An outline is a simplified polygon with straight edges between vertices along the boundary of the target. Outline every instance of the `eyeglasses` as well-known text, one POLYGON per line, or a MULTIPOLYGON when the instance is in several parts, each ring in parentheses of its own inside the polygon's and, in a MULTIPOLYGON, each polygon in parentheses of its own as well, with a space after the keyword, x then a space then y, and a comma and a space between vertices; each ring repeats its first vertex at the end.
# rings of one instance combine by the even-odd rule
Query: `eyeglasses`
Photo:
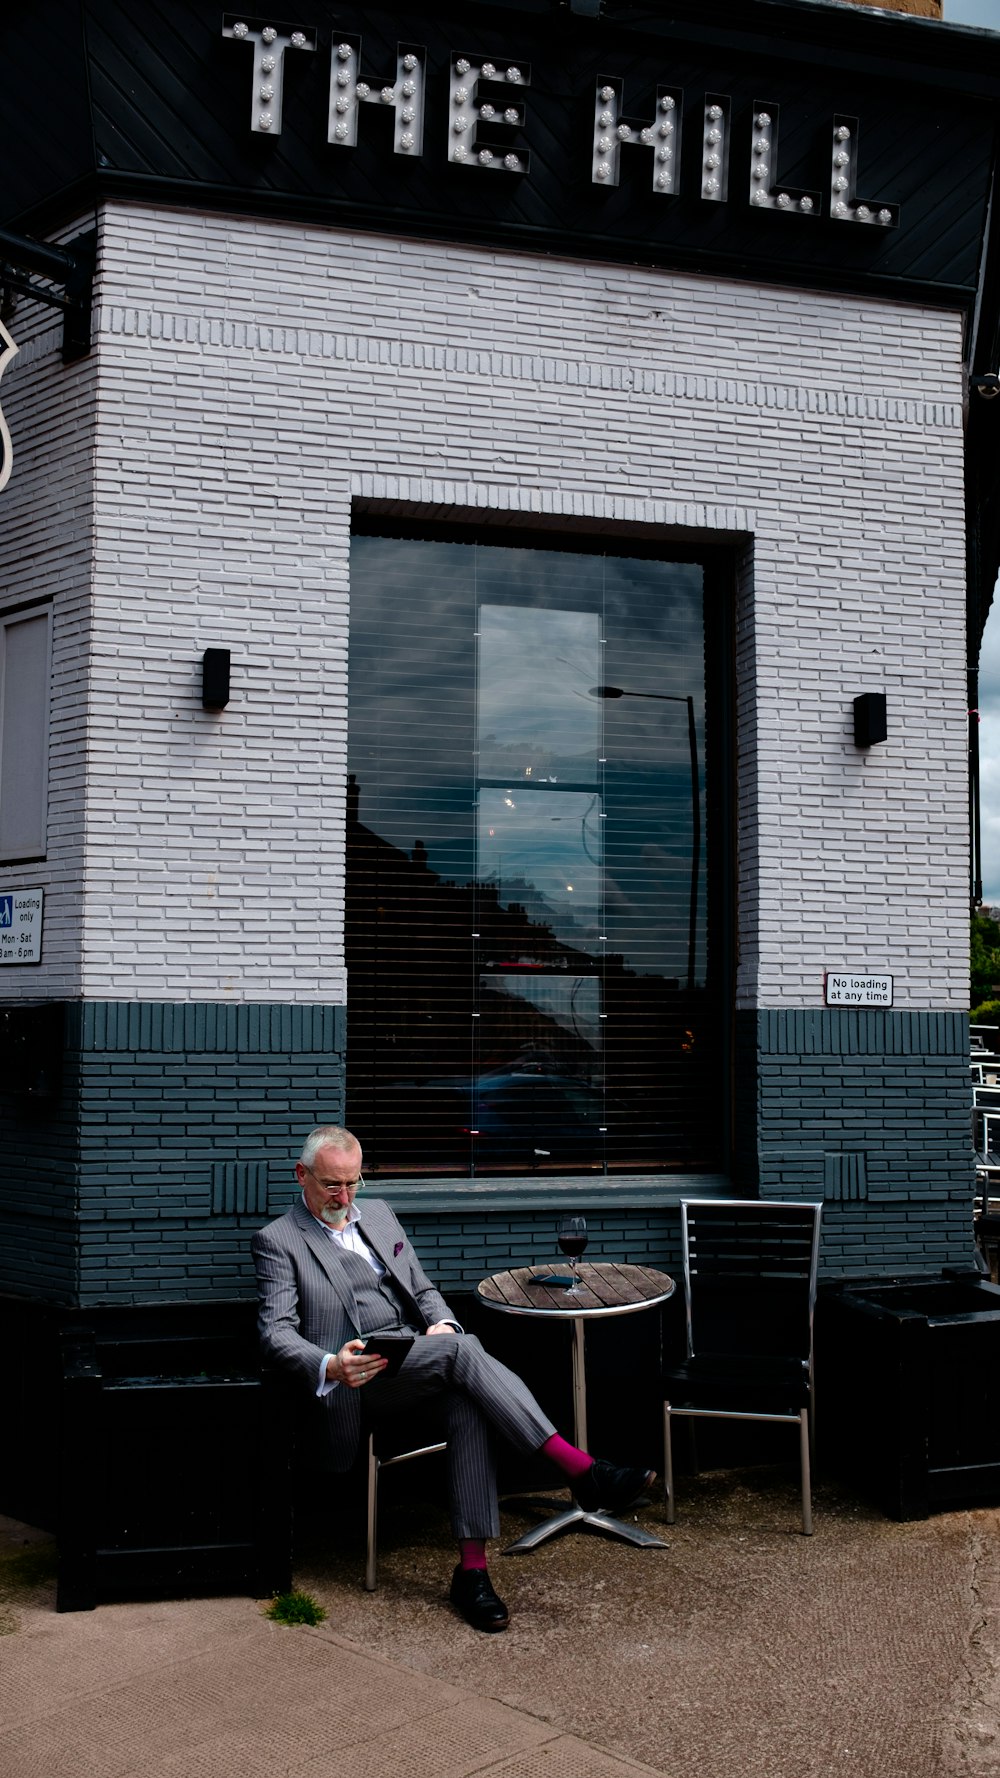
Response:
POLYGON ((323 1190, 336 1190, 342 1187, 354 1192, 364 1188, 364 1179, 359 1175, 354 1181, 325 1180, 318 1177, 310 1167, 304 1167, 306 1171, 312 1176, 316 1184, 323 1190))

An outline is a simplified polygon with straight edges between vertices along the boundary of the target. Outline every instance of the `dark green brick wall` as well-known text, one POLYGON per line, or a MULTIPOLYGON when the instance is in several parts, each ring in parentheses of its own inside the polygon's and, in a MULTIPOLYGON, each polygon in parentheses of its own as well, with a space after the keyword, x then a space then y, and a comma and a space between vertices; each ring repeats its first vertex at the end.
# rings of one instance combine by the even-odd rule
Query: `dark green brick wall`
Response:
MULTIPOLYGON (((87 1305, 247 1297, 254 1292, 248 1242, 252 1231, 295 1199, 293 1161, 303 1134, 313 1123, 341 1118, 345 1011, 336 1007, 84 1003, 67 1006, 58 1092, 42 1104, 4 1093, 0 1159, 0 1289, 50 1302, 87 1305)), ((372 1187, 390 1199, 415 1237, 428 1269, 448 1291, 469 1290, 488 1270, 554 1257, 557 1210, 582 1207, 592 1227, 592 1253, 678 1270, 677 1197, 737 1190, 824 1199, 823 1272, 828 1275, 925 1271, 972 1260, 972 1180, 967 1023, 961 1014, 820 1010, 746 1013, 737 1019, 734 1179, 661 1176, 641 1181, 505 1182, 494 1191, 461 1183, 372 1187)))
POLYGON ((0 1292, 11 1290, 53 1304, 73 1304, 77 1298, 79 1250, 77 1212, 80 1084, 77 1055, 66 1047, 66 1009, 56 1006, 47 1022, 41 1046, 36 1049, 32 1033, 30 1066, 23 1070, 18 1053, 25 1034, 24 1011, 30 1028, 33 1009, 9 1008, 0 1026, 6 1045, 0 1053, 0 1292))
MULTIPOLYGON (((972 1218, 973 1181, 968 1021, 964 1013, 829 1009, 742 1014, 741 1048, 746 1055, 749 1021, 756 1041, 755 1157, 743 1157, 746 1172, 756 1171, 761 1196, 823 1198, 823 1269, 826 1274, 939 1270, 942 1265, 970 1264, 973 1251, 972 1218)), ((749 1096, 744 1082, 742 1102, 746 1116, 749 1096)))
MULTIPOLYGON (((412 1203, 401 1202, 390 1188, 375 1187, 371 1193, 389 1198, 411 1236, 424 1265, 445 1293, 471 1292, 485 1275, 513 1267, 549 1261, 565 1268, 555 1237, 561 1210, 541 1202, 463 1215, 459 1207, 453 1215, 415 1210, 412 1203)), ((590 1204, 582 1204, 588 1222, 589 1242, 587 1257, 652 1266, 680 1277, 679 1219, 675 1189, 662 1188, 661 1205, 596 1211, 590 1204)))
POLYGON ((252 1230, 290 1204, 296 1190, 292 1167, 303 1133, 317 1121, 339 1121, 343 1114, 343 1008, 325 1006, 86 1003, 71 1009, 70 1040, 78 1045, 80 1089, 79 1302, 234 1298, 253 1291, 248 1246, 252 1230))

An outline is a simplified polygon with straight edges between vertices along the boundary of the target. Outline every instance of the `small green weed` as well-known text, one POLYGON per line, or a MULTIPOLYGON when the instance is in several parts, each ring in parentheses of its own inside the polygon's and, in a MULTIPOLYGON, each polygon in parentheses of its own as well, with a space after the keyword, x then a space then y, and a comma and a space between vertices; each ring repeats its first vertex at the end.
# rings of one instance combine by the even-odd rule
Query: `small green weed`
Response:
POLYGON ((309 1594, 300 1590, 277 1594, 266 1609, 265 1615, 274 1621, 288 1625, 315 1625, 327 1618, 327 1611, 309 1594))

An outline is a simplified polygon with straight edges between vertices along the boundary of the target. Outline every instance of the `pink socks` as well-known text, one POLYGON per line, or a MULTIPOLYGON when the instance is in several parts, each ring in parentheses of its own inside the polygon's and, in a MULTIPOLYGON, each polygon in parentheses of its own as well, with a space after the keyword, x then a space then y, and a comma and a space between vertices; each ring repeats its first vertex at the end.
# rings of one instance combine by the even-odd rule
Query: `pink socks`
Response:
POLYGON ((573 1480, 591 1469, 593 1460, 590 1456, 567 1442, 559 1434, 553 1433, 540 1448, 542 1454, 556 1464, 559 1469, 573 1480))
MULTIPOLYGON (((555 1432, 540 1447, 540 1453, 550 1460, 572 1481, 584 1474, 592 1467, 593 1460, 589 1455, 566 1441, 555 1432)), ((485 1540, 460 1539, 458 1545, 461 1570, 487 1569, 485 1540)))

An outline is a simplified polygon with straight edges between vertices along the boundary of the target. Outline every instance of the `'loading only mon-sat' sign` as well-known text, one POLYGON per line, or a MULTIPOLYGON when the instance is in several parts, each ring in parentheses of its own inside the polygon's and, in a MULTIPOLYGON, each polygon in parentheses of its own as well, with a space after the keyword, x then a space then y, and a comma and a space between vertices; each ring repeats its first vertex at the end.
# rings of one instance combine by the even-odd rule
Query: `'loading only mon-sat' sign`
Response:
POLYGON ((0 964, 32 964, 41 962, 41 952, 44 892, 40 888, 0 891, 0 964))

